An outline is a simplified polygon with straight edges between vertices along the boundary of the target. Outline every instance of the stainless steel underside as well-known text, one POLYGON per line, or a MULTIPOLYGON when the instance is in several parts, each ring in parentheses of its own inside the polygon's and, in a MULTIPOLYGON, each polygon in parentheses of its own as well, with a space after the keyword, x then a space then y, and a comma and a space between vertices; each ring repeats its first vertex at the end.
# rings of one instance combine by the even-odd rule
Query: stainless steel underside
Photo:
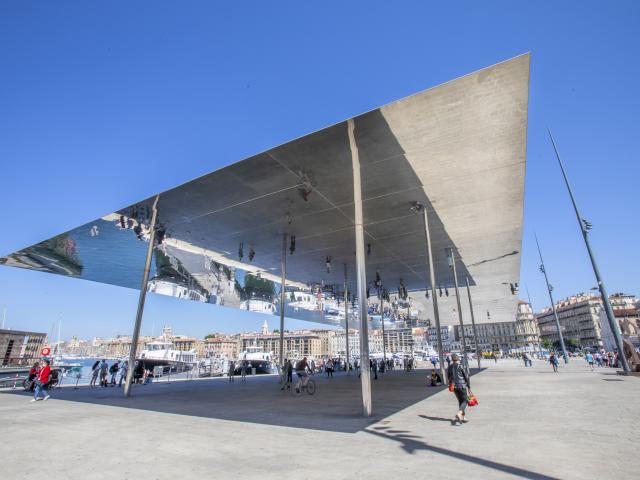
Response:
MULTIPOLYGON (((419 318, 431 318, 430 300, 424 297, 424 289, 430 286, 421 217, 410 209, 416 200, 428 208, 438 290, 453 287, 453 277, 444 250, 451 245, 462 259, 457 268, 461 287, 468 276, 479 322, 513 320, 517 299, 510 287, 519 281, 523 204, 529 76, 529 55, 524 55, 354 117, 355 137, 361 161, 368 284, 372 287, 370 302, 377 303, 373 286, 377 272, 393 298, 402 280, 409 291, 411 308, 419 318)), ((264 152, 160 194, 158 219, 165 241, 156 249, 149 290, 277 315, 283 233, 295 237, 295 251, 287 257, 287 316, 332 324, 344 322, 344 308, 332 308, 342 300, 344 263, 348 272, 355 272, 353 185, 350 148, 345 121, 264 152), (311 302, 298 300, 304 292, 315 298, 311 302), (239 244, 243 244, 243 258, 239 256, 239 244), (256 253, 252 261, 248 259, 251 249, 256 253)), ((147 237, 151 199, 145 200, 53 238, 0 259, 6 265, 28 268, 139 289, 147 237)), ((456 322, 455 302, 452 291, 440 298, 443 324, 456 322)), ((349 291, 355 291, 355 275, 349 279, 349 291)), ((405 303, 395 304, 400 312, 405 303)))

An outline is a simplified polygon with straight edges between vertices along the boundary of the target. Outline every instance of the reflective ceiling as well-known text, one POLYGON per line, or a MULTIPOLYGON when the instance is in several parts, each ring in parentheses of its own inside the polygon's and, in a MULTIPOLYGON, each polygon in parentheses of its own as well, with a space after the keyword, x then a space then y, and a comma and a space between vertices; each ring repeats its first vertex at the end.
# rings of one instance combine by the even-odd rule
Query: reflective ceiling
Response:
MULTIPOLYGON (((520 264, 530 57, 526 54, 354 117, 356 142, 361 164, 368 278, 372 319, 380 318, 375 279, 380 278, 391 300, 386 313, 390 322, 432 318, 431 299, 424 295, 430 286, 422 217, 410 210, 414 201, 425 205, 429 214, 438 295, 444 324, 457 322, 452 272, 445 253, 447 246, 456 250, 459 283, 470 282, 477 321, 512 321, 515 316, 520 264), (397 296, 402 285, 409 291, 405 302, 397 296)), ((344 322, 344 273, 346 264, 349 291, 355 290, 355 248, 352 163, 346 121, 272 149, 159 194, 157 238, 147 291, 273 315, 279 315, 280 268, 284 234, 287 254, 286 317, 337 325, 344 322)), ((140 288, 153 199, 147 199, 65 233, 2 258, 0 263, 132 288, 140 288)), ((466 293, 462 300, 466 323, 469 319, 466 293)))

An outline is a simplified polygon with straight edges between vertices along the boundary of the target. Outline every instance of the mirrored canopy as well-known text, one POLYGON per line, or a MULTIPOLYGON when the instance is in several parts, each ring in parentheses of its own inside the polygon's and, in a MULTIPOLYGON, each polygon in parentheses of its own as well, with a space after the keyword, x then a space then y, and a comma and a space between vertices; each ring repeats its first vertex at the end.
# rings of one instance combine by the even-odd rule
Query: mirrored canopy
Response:
MULTIPOLYGON (((353 118, 361 171, 370 313, 373 319, 380 319, 377 278, 388 294, 387 321, 408 323, 432 318, 431 295, 440 295, 442 324, 457 322, 452 273, 445 249, 454 248, 459 286, 471 285, 476 321, 513 321, 516 309, 521 246, 530 55, 526 54, 424 91, 353 118), (425 291, 430 286, 423 221, 411 208, 415 201, 426 207, 429 219, 437 283, 427 299, 425 291)), ((156 242, 148 288, 150 292, 278 316, 283 240, 286 253, 286 317, 337 325, 345 323, 344 288, 346 268, 348 292, 355 291, 355 247, 352 154, 345 121, 221 169, 159 194, 156 242)), ((150 231, 152 197, 0 259, 4 265, 36 270, 139 289, 150 231)), ((347 293, 350 315, 358 313, 354 296, 347 293)))

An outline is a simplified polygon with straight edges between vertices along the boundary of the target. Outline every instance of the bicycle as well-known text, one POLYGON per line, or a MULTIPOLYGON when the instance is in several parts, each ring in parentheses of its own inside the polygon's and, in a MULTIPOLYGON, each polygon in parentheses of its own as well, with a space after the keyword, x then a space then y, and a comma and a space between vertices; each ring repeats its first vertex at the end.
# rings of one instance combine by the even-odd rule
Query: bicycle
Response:
MULTIPOLYGON (((296 389, 295 385, 292 385, 290 391, 292 395, 296 396, 300 396, 305 389, 308 395, 314 395, 316 391, 316 383, 310 376, 306 377, 306 381, 305 383, 304 378, 299 376, 302 380, 300 384, 299 390, 296 389)), ((309 374, 313 376, 313 373, 309 374)))

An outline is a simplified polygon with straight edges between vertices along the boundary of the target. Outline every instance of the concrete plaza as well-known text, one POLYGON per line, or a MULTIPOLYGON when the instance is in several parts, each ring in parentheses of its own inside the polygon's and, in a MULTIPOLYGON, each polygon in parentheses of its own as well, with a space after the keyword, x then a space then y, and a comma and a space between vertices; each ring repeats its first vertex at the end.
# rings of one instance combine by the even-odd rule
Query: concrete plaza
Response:
POLYGON ((331 381, 317 374, 317 395, 296 398, 280 391, 274 377, 256 377, 232 384, 225 379, 163 383, 135 387, 133 397, 125 400, 119 388, 64 388, 53 391, 50 401, 30 403, 26 392, 6 391, 0 394, 0 424, 2 428, 2 478, 13 479, 49 478, 56 479, 297 478, 303 479, 454 478, 580 478, 633 478, 638 475, 635 459, 640 421, 636 399, 640 397, 640 378, 617 376, 612 368, 591 371, 583 360, 574 361, 555 375, 547 363, 537 360, 532 368, 524 368, 519 361, 485 362, 486 369, 474 375, 471 383, 481 405, 469 410, 470 423, 453 427, 450 420, 457 408, 453 395, 444 389, 426 387, 426 370, 388 372, 373 384, 375 417, 362 419, 358 377, 338 375, 331 381))

